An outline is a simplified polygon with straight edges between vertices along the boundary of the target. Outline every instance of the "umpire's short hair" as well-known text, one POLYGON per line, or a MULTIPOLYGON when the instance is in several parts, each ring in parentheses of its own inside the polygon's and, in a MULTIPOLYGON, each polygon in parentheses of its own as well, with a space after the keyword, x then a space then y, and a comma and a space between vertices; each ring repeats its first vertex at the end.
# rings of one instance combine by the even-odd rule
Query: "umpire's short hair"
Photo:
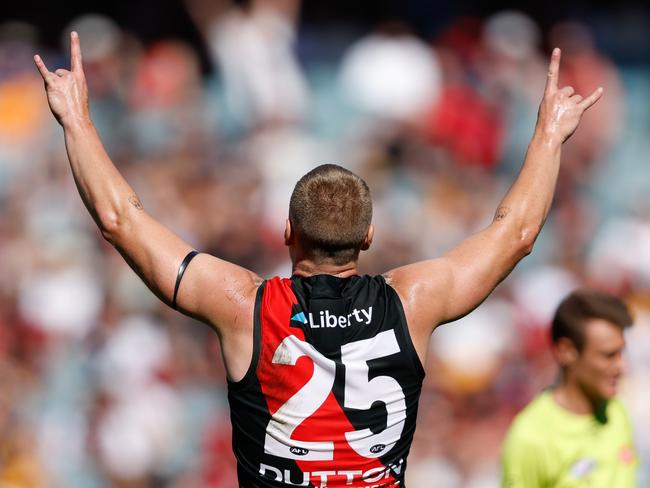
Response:
POLYGON ((551 340, 555 344, 562 338, 568 338, 576 347, 581 352, 585 345, 585 328, 588 321, 594 319, 605 320, 623 330, 632 325, 633 319, 629 309, 623 301, 615 296, 591 289, 580 289, 573 292, 562 301, 555 314, 551 329, 551 340))
POLYGON ((293 230, 310 257, 318 262, 328 259, 337 264, 343 264, 356 259, 366 236, 372 219, 372 202, 369 188, 364 180, 349 170, 334 164, 325 164, 315 168, 303 176, 297 183, 291 196, 289 208, 289 217, 293 230))

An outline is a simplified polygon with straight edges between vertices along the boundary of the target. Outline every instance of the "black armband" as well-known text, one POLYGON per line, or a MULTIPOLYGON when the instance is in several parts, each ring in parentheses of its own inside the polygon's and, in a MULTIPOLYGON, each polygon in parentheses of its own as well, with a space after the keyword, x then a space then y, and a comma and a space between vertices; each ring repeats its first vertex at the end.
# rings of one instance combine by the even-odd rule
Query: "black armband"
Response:
POLYGON ((176 302, 178 290, 183 276, 186 269, 191 260, 196 256, 199 252, 195 250, 191 250, 185 257, 181 263, 179 267, 175 285, 174 290, 172 302, 172 306, 176 311, 177 307, 176 302))

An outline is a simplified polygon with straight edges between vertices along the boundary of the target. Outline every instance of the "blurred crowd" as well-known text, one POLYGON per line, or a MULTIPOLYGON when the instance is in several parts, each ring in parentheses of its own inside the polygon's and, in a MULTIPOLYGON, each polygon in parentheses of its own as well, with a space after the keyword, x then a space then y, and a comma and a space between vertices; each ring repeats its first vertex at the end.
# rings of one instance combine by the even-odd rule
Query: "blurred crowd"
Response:
MULTIPOLYGON (((650 149, 650 65, 619 67, 600 50, 589 27, 574 21, 559 22, 542 31, 533 19, 518 11, 502 11, 484 18, 458 18, 427 40, 414 34, 408 23, 398 19, 380 23, 370 33, 335 25, 310 31, 299 23, 299 0, 253 0, 247 8, 224 1, 186 0, 185 5, 202 38, 215 70, 204 75, 196 49, 181 39, 161 39, 148 45, 107 17, 89 14, 71 20, 60 37, 75 29, 80 35, 93 119, 115 164, 139 194, 146 210, 198 249, 253 269, 262 276, 291 275, 290 262, 282 238, 290 193, 299 176, 320 163, 337 162, 359 173, 370 185, 374 202, 375 243, 361 258, 361 271, 374 274, 408 262, 440 255, 466 236, 486 226, 521 165, 534 126, 552 45, 563 48, 560 82, 585 95, 602 85, 606 92, 563 149, 563 163, 553 209, 534 251, 483 305, 466 318, 438 329, 433 337, 407 480, 411 487, 486 488, 499 486, 499 448, 511 418, 532 396, 555 381, 556 368, 548 350, 548 324, 557 302, 578 285, 594 286, 624 297, 633 307, 637 324, 628 332, 627 371, 621 394, 632 415, 640 461, 640 486, 650 486, 650 220, 648 156, 650 149)), ((52 118, 31 56, 38 51, 52 69, 68 65, 67 40, 57 49, 40 46, 38 29, 24 22, 0 23, 0 487, 236 487, 223 367, 217 338, 208 328, 165 307, 149 291, 97 231, 78 195, 67 164, 61 129, 52 118)))

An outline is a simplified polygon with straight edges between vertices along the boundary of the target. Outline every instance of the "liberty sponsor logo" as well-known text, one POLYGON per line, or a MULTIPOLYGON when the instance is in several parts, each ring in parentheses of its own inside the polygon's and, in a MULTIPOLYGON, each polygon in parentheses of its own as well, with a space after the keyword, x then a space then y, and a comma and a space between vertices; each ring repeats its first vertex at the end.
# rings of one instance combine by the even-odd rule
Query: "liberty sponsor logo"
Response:
POLYGON ((291 320, 303 323, 306 323, 307 321, 305 314, 301 311, 302 312, 297 313, 291 317, 291 320))
POLYGON ((334 328, 338 327, 343 328, 356 325, 366 325, 370 324, 372 319, 373 307, 371 306, 366 309, 353 309, 350 313, 343 315, 338 315, 331 313, 327 310, 321 311, 317 314, 300 312, 292 316, 291 320, 305 324, 309 324, 309 327, 314 329, 321 328, 334 328))

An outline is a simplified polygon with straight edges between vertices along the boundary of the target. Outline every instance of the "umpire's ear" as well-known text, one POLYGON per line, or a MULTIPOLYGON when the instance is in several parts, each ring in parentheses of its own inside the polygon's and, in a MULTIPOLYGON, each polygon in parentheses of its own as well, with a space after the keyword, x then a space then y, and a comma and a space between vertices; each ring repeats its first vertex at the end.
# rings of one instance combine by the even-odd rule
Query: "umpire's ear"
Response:
POLYGON ((367 250, 370 246, 372 242, 374 235, 374 227, 371 223, 368 230, 368 231, 360 248, 362 250, 367 250))
POLYGON ((552 347, 553 354, 556 360, 561 367, 568 367, 573 365, 578 358, 579 354, 575 344, 568 338, 564 337, 560 337, 552 347))

